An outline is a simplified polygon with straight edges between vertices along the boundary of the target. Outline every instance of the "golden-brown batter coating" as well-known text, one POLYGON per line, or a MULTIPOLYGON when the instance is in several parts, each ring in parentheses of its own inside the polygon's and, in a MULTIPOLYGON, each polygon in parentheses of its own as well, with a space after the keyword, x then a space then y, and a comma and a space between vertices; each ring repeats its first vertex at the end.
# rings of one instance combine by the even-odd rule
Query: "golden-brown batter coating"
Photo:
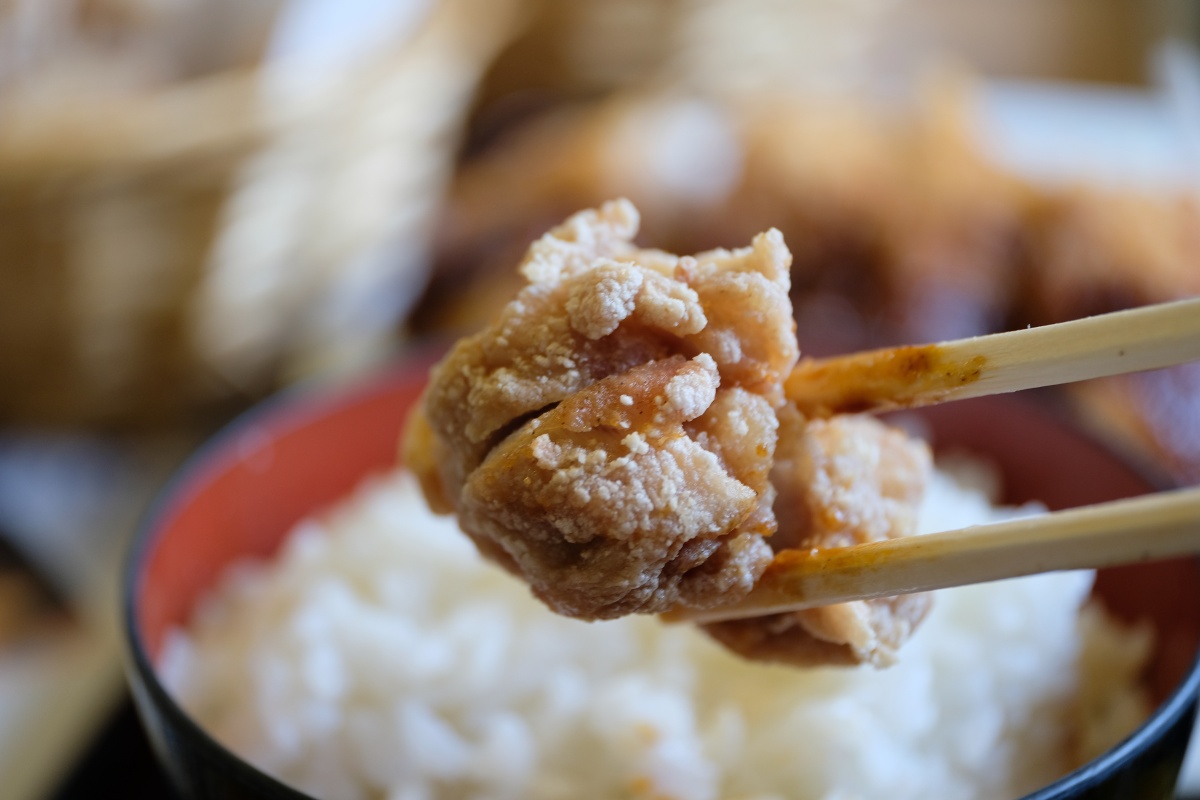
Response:
MULTIPOLYGON (((772 479, 779 493, 775 507, 781 525, 773 546, 807 549, 849 546, 916 533, 916 514, 933 463, 927 446, 867 416, 846 416, 806 421, 789 406, 780 412, 780 440, 772 479)), ((894 662, 898 648, 907 640, 930 608, 929 595, 913 595, 821 607, 797 612, 706 625, 706 630, 729 648, 746 657, 801 665, 869 663, 881 667, 894 662)))
POLYGON ((632 246, 638 215, 630 203, 619 201, 573 217, 532 245, 520 269, 529 283, 486 330, 460 342, 435 371, 408 439, 406 456, 435 508, 457 510, 463 528, 487 555, 522 577, 555 611, 589 619, 729 602, 747 593, 772 557, 763 537, 775 531, 769 476, 776 442, 775 407, 783 402, 782 383, 798 357, 788 291, 790 255, 776 230, 758 235, 749 248, 681 257, 632 246))
MULTIPOLYGON (((533 244, 520 269, 528 284, 485 331, 461 341, 437 368, 408 433, 406 458, 436 510, 457 512, 461 527, 487 556, 527 581, 536 595, 558 613, 589 620, 724 605, 748 594, 778 550, 787 547, 840 547, 912 533, 931 462, 928 448, 868 417, 807 420, 784 398, 783 383, 798 357, 789 293, 790 256, 777 231, 758 235, 750 248, 680 257, 632 246, 638 218, 631 204, 620 201, 575 216, 533 244)), ((747 657, 804 664, 889 664, 929 608, 926 596, 856 603, 705 626, 715 638, 747 657)))
POLYGON ((776 421, 772 408, 762 397, 738 388, 718 389, 717 365, 704 353, 691 361, 678 357, 651 362, 607 378, 576 393, 506 438, 469 477, 461 495, 460 520, 464 528, 501 546, 528 579, 535 593, 561 614, 589 618, 665 610, 680 604, 703 607, 748 592, 773 554, 762 538, 773 531, 770 504, 758 500, 772 496, 765 467, 775 444, 776 421), (728 427, 741 427, 741 436, 724 436, 728 427))

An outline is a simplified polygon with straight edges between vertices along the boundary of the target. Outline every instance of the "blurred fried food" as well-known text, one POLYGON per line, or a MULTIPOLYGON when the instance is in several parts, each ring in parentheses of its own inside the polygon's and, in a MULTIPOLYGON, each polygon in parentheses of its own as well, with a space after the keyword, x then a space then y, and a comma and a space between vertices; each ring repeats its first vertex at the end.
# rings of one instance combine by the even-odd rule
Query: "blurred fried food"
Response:
MULTIPOLYGON (((1023 311, 1033 324, 1044 324, 1200 294, 1200 202, 1192 195, 1078 189, 1041 196, 1029 222, 1027 290, 1023 294, 1023 311)), ((1200 482, 1200 364, 1195 363, 1164 370, 1132 374, 1072 386, 1067 389, 1097 426, 1114 433, 1176 479, 1186 482, 1200 482)))
MULTIPOLYGON (((806 307, 823 303, 857 317, 858 332, 842 331, 855 345, 883 336, 870 320, 887 319, 890 335, 916 341, 977 334, 1000 324, 1016 284, 1016 265, 1028 188, 989 164, 976 152, 958 108, 937 104, 914 118, 875 112, 859 103, 774 96, 734 103, 672 95, 632 94, 552 113, 519 128, 461 169, 444 220, 436 279, 455 286, 456 304, 466 275, 477 275, 485 287, 497 264, 511 262, 537 228, 573 210, 621 193, 646 210, 646 237, 675 249, 698 250, 745 238, 765 225, 778 227, 794 244, 793 287, 803 339, 821 341, 824 336, 804 336, 806 307)), ((442 319, 430 319, 431 326, 480 325, 453 304, 442 319)), ((467 295, 465 303, 484 308, 477 295, 467 295)), ((439 313, 435 284, 430 316, 439 313)))
MULTIPOLYGON (((434 282, 414 322, 418 330, 459 333, 480 327, 513 290, 505 269, 541 227, 574 210, 622 193, 646 210, 646 237, 677 251, 696 251, 740 240, 766 225, 780 229, 793 248, 792 289, 801 346, 814 355, 888 344, 954 338, 1200 294, 1200 207, 1190 195, 1096 188, 1053 188, 1032 184, 990 163, 978 148, 968 92, 936 93, 914 112, 889 112, 860 103, 761 95, 734 102, 676 94, 622 93, 594 103, 552 111, 514 128, 462 166, 443 217, 434 282)), ((1161 463, 1179 480, 1200 480, 1200 369, 1195 365, 1081 385, 1070 390, 1087 414, 1161 463)))

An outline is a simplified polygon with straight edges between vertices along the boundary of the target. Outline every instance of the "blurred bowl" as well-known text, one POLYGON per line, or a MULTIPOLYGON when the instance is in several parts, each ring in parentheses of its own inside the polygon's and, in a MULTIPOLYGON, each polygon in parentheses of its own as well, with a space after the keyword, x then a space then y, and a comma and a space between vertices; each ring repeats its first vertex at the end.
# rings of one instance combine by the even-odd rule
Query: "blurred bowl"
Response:
MULTIPOLYGON (((244 557, 270 557, 295 523, 348 495, 367 474, 386 471, 396 464, 398 438, 407 410, 420 394, 430 361, 405 362, 363 384, 333 392, 293 391, 267 403, 232 425, 191 460, 162 494, 136 538, 124 576, 123 596, 129 679, 138 709, 159 757, 176 785, 190 798, 308 798, 240 759, 204 732, 173 699, 158 680, 153 665, 169 628, 185 624, 194 605, 225 567, 244 557)), ((1102 756, 1028 797, 1037 800, 1069 798, 1170 798, 1193 726, 1200 679, 1200 571, 1194 559, 1102 570, 1095 589, 1111 612, 1126 620, 1149 619, 1157 631, 1155 651, 1144 681, 1158 707, 1130 737, 1102 756)), ((1009 502, 1038 499, 1055 509, 1145 493, 1156 489, 1142 474, 1049 409, 1025 398, 995 397, 947 405, 923 413, 937 444, 984 454, 1002 470, 1009 502)))

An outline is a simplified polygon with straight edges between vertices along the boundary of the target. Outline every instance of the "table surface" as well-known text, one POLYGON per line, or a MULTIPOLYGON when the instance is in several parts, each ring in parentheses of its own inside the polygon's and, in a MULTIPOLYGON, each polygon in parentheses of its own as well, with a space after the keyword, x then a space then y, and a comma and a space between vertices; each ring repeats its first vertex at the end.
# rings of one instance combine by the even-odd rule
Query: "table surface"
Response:
POLYGON ((130 699, 126 697, 86 751, 61 784, 52 791, 47 800, 97 800, 118 797, 128 800, 174 800, 179 797, 172 789, 163 771, 156 760, 130 699))

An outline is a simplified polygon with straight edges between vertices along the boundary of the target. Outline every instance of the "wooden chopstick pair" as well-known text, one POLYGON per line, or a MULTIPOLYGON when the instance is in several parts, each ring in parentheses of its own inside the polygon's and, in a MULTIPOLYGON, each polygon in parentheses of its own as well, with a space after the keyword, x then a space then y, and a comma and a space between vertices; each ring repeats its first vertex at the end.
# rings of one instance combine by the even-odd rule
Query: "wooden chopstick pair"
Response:
MULTIPOLYGON (((1200 487, 1166 492, 999 523, 840 548, 780 552, 750 594, 738 603, 712 609, 677 612, 671 617, 707 622, 799 610, 821 605, 925 591, 1058 570, 1094 568, 1200 553, 1200 487)), ((906 408, 1147 370, 1200 360, 1200 297, 1035 328, 931 345, 878 350, 827 359, 802 361, 785 382, 786 395, 810 416, 906 408)))

